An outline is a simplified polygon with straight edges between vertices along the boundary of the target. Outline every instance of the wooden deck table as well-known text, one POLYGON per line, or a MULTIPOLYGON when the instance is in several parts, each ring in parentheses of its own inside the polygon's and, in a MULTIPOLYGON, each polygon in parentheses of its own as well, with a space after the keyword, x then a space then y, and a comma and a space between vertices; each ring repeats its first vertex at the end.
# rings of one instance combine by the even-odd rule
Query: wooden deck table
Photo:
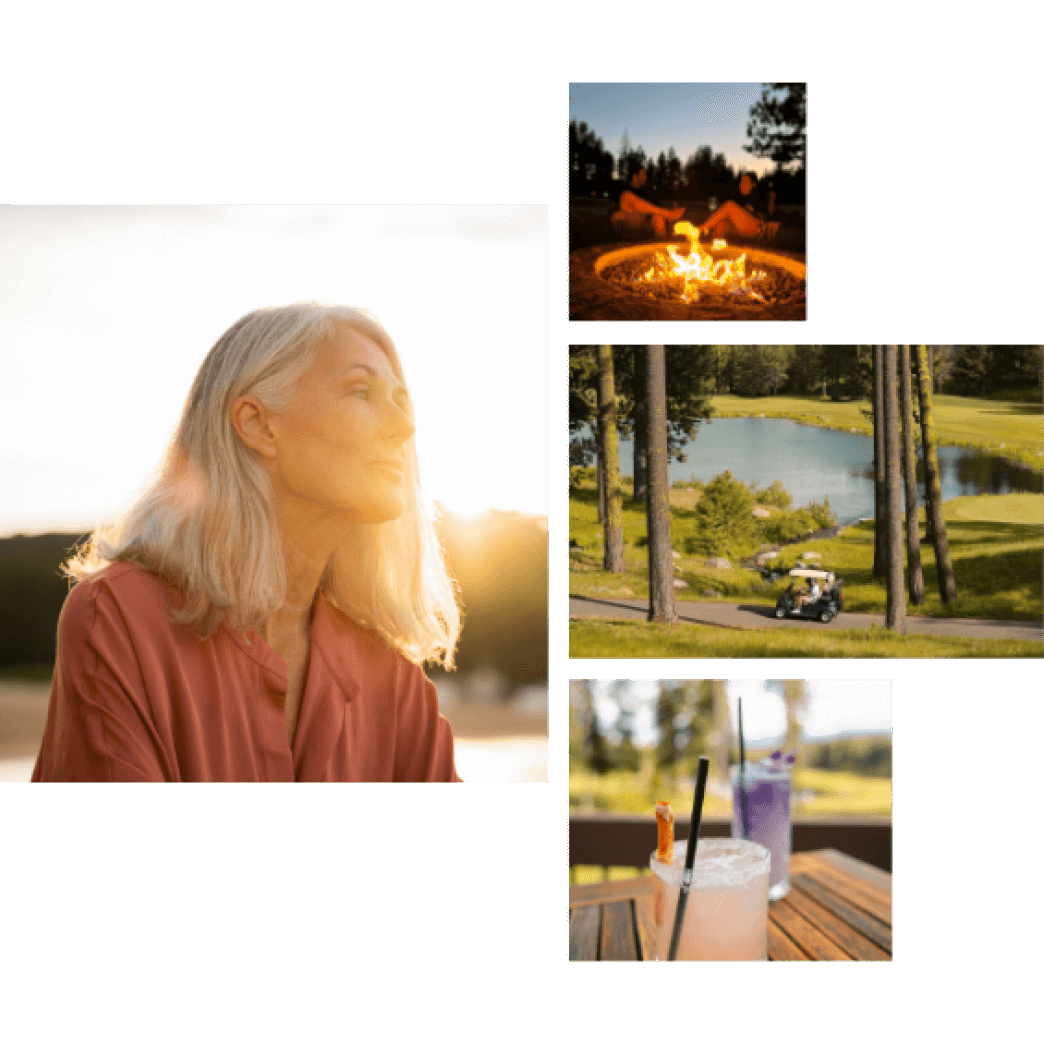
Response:
MULTIPOLYGON (((792 854, 790 864, 791 891, 786 897, 769 905, 768 960, 854 960, 887 961, 892 960, 891 901, 891 874, 830 848, 817 851, 792 854)), ((654 960, 655 950, 651 874, 619 881, 570 887, 570 960, 654 960)))

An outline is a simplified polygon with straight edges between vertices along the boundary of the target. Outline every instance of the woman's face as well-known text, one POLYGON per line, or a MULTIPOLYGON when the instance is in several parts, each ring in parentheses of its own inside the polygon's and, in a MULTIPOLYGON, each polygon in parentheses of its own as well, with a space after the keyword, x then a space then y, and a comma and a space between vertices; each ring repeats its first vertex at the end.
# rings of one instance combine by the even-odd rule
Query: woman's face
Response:
POLYGON ((384 351, 371 338, 340 322, 332 335, 318 346, 312 366, 300 382, 291 407, 270 419, 277 450, 272 466, 278 495, 287 495, 321 509, 323 514, 357 524, 375 524, 399 518, 405 505, 405 448, 415 429, 407 416, 408 397, 384 351))

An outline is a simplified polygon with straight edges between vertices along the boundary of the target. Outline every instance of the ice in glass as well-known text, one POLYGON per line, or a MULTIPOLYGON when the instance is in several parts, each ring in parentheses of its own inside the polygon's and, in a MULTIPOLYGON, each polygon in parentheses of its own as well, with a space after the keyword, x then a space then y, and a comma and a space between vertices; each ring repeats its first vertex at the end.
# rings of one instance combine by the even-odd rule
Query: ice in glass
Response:
MULTIPOLYGON (((768 891, 770 854, 763 845, 741 839, 707 838, 698 841, 692 880, 676 960, 766 960, 767 956, 768 891)), ((686 854, 686 841, 674 842, 671 864, 660 861, 654 851, 650 859, 654 886, 654 914, 657 944, 657 960, 667 961, 686 854)))

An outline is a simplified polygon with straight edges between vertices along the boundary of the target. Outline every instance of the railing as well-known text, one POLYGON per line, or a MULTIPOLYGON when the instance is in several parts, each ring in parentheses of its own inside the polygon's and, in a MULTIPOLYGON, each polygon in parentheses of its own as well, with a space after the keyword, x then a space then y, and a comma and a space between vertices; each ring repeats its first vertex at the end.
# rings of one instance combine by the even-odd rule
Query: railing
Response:
MULTIPOLYGON (((570 815, 569 832, 569 865, 648 867, 650 854, 656 849, 656 828, 652 817, 636 817, 605 814, 570 815)), ((843 852, 888 872, 892 869, 892 830, 890 820, 862 817, 839 817, 827 819, 794 819, 792 834, 792 851, 799 852, 830 848, 843 852)), ((701 822, 700 837, 729 837, 731 828, 730 819, 708 818, 701 822)), ((687 839, 689 831, 689 817, 676 817, 675 836, 677 840, 687 839)))

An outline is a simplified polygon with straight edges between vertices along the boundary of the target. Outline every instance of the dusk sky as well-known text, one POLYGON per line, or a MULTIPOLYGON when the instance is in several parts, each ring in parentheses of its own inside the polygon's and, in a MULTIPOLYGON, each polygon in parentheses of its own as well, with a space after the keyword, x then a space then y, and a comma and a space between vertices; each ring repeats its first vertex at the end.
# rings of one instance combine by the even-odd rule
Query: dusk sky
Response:
POLYGON ((682 163, 702 145, 709 145, 715 153, 723 153, 734 170, 754 170, 760 175, 775 168, 773 162, 743 151, 750 107, 760 96, 762 83, 651 83, 645 84, 605 83, 573 84, 569 87, 571 119, 584 122, 601 138, 605 147, 618 159, 622 136, 626 129, 633 149, 640 145, 653 159, 673 146, 682 163))

